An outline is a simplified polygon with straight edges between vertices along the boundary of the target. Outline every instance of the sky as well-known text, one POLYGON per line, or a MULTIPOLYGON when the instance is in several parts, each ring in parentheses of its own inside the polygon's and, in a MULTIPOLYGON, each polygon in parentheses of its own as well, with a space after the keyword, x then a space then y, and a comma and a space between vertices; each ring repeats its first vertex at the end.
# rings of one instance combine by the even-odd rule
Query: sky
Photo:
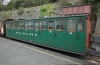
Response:
POLYGON ((4 0, 4 3, 2 4, 7 5, 8 4, 10 0, 4 0))

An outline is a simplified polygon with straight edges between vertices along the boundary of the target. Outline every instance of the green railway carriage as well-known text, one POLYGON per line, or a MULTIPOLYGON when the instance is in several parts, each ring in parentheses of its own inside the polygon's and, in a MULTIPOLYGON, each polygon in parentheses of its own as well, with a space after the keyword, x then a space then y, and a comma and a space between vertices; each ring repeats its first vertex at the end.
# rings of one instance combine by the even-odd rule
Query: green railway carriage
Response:
POLYGON ((91 29, 91 27, 92 26, 88 25, 90 21, 88 17, 88 15, 72 15, 68 16, 60 17, 42 18, 38 19, 26 20, 20 20, 10 21, 6 22, 6 36, 12 38, 25 41, 27 42, 31 42, 37 44, 50 47, 53 48, 62 50, 67 51, 73 52, 74 53, 85 54, 89 45, 89 42, 86 42, 89 40, 89 36, 87 34, 91 33, 91 30, 87 32, 88 29, 91 29))

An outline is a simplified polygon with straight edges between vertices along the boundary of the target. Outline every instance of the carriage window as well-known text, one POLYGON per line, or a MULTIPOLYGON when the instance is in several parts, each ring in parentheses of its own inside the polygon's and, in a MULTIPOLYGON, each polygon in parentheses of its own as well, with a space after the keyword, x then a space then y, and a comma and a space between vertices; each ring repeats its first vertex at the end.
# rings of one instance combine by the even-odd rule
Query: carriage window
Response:
POLYGON ((29 22, 29 29, 33 29, 34 27, 34 26, 33 22, 29 22))
POLYGON ((78 31, 80 32, 84 31, 84 19, 80 18, 82 19, 79 19, 78 24, 78 31))
POLYGON ((17 23, 15 23, 15 27, 17 30, 17 23))
POLYGON ((38 30, 39 28, 39 22, 35 22, 35 30, 38 30))
POLYGON ((11 27, 12 29, 11 23, 8 23, 10 29, 11 27))
POLYGON ((76 23, 75 25, 76 21, 74 20, 68 20, 67 23, 67 28, 69 32, 74 32, 75 30, 75 29, 76 25, 75 27, 76 23))
POLYGON ((64 28, 65 24, 64 20, 56 20, 56 30, 63 31, 61 30, 66 30, 64 28))
POLYGON ((14 23, 14 29, 17 28, 17 23, 14 23))
POLYGON ((25 29, 28 29, 28 22, 25 22, 25 29))
POLYGON ((7 22, 6 24, 6 28, 9 28, 9 24, 7 22))
POLYGON ((40 29, 42 30, 46 30, 46 21, 40 21, 40 29))
POLYGON ((54 28, 54 21, 49 21, 48 25, 48 29, 51 30, 55 29, 54 28))
POLYGON ((14 28, 14 23, 11 23, 12 27, 13 30, 14 28))
POLYGON ((18 29, 20 29, 20 23, 19 22, 17 23, 18 29))
POLYGON ((23 29, 24 29, 24 23, 22 21, 20 24, 20 28, 23 29))

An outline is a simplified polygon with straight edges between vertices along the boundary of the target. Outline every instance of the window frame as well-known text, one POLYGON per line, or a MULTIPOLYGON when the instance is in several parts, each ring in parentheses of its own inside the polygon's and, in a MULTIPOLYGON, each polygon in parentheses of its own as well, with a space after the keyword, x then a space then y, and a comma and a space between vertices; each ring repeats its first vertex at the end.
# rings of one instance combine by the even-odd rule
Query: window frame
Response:
POLYGON ((76 30, 76 24, 77 20, 75 19, 67 19, 67 24, 66 22, 67 26, 66 27, 68 32, 75 32, 76 30), (74 28, 73 26, 74 29, 73 30, 69 30, 68 27, 68 21, 71 20, 75 21, 74 28))
POLYGON ((39 23, 40 22, 36 21, 34 23, 34 30, 39 30, 39 23), (38 29, 36 29, 36 23, 38 23, 38 29))
POLYGON ((24 29, 27 30, 29 29, 29 22, 25 22, 24 23, 24 29), (27 23, 28 25, 25 24, 27 23))
POLYGON ((26 23, 22 22, 20 22, 20 29, 25 29, 25 24, 26 23), (24 25, 22 28, 21 25, 23 23, 24 25))
POLYGON ((78 27, 77 30, 79 32, 84 32, 85 30, 85 22, 84 21, 85 21, 84 18, 79 18, 78 17, 78 25, 79 23, 79 22, 82 23, 83 23, 83 30, 79 31, 79 24, 77 27, 78 27), (83 20, 83 21, 79 21, 81 19, 83 20))
POLYGON ((50 31, 54 30, 55 26, 54 28, 55 23, 54 25, 54 20, 49 20, 48 23, 48 30, 52 30, 50 31), (49 29, 49 22, 52 21, 53 23, 53 29, 49 29))
POLYGON ((65 31, 65 26, 66 22, 65 21, 65 19, 56 19, 55 24, 55 30, 58 31, 65 31), (60 24, 60 29, 57 29, 56 24, 57 24, 57 20, 59 20, 60 24), (61 22, 65 23, 65 24, 64 25, 64 30, 62 30, 61 23, 61 22))
POLYGON ((47 25, 46 20, 41 20, 40 21, 40 30, 47 30, 46 29, 47 27, 47 25), (43 22, 44 21, 46 23, 45 27, 46 26, 45 28, 44 25, 42 29, 41 28, 41 22, 43 22))

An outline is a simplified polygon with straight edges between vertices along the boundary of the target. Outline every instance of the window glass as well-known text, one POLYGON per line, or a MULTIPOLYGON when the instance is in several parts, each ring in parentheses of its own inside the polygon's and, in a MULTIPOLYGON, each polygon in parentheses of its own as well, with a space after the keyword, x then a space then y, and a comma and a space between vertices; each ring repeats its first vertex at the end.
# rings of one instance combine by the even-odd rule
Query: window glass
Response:
POLYGON ((39 22, 35 22, 35 30, 38 30, 39 28, 39 22))
POLYGON ((17 23, 14 23, 14 29, 18 28, 17 27, 17 23))
POLYGON ((6 24, 6 28, 9 28, 9 24, 7 22, 6 24))
POLYGON ((84 19, 80 18, 82 19, 79 19, 78 24, 78 31, 80 32, 84 31, 84 19))
POLYGON ((29 24, 29 29, 33 29, 34 27, 34 25, 32 21, 30 21, 29 24))
POLYGON ((67 28, 69 32, 74 32, 75 30, 75 29, 76 25, 75 27, 76 23, 75 25, 76 21, 74 20, 68 20, 67 23, 67 28))
POLYGON ((46 30, 46 21, 40 21, 40 29, 42 30, 46 30))
POLYGON ((11 23, 7 23, 9 24, 9 28, 12 28, 11 23))
POLYGON ((64 20, 56 20, 56 30, 61 30, 59 31, 64 30, 66 30, 64 28, 65 24, 64 20))
POLYGON ((22 21, 20 24, 20 28, 23 29, 24 29, 24 23, 22 21))
POLYGON ((18 23, 16 21, 15 26, 16 30, 18 27, 18 23))
POLYGON ((12 29, 14 29, 14 23, 10 23, 12 24, 12 29))
POLYGON ((54 28, 54 22, 53 21, 49 21, 48 25, 48 29, 51 30, 55 29, 54 28))
POLYGON ((20 23, 19 22, 17 23, 18 29, 20 29, 20 23))
POLYGON ((25 29, 28 29, 28 22, 25 22, 25 29))

